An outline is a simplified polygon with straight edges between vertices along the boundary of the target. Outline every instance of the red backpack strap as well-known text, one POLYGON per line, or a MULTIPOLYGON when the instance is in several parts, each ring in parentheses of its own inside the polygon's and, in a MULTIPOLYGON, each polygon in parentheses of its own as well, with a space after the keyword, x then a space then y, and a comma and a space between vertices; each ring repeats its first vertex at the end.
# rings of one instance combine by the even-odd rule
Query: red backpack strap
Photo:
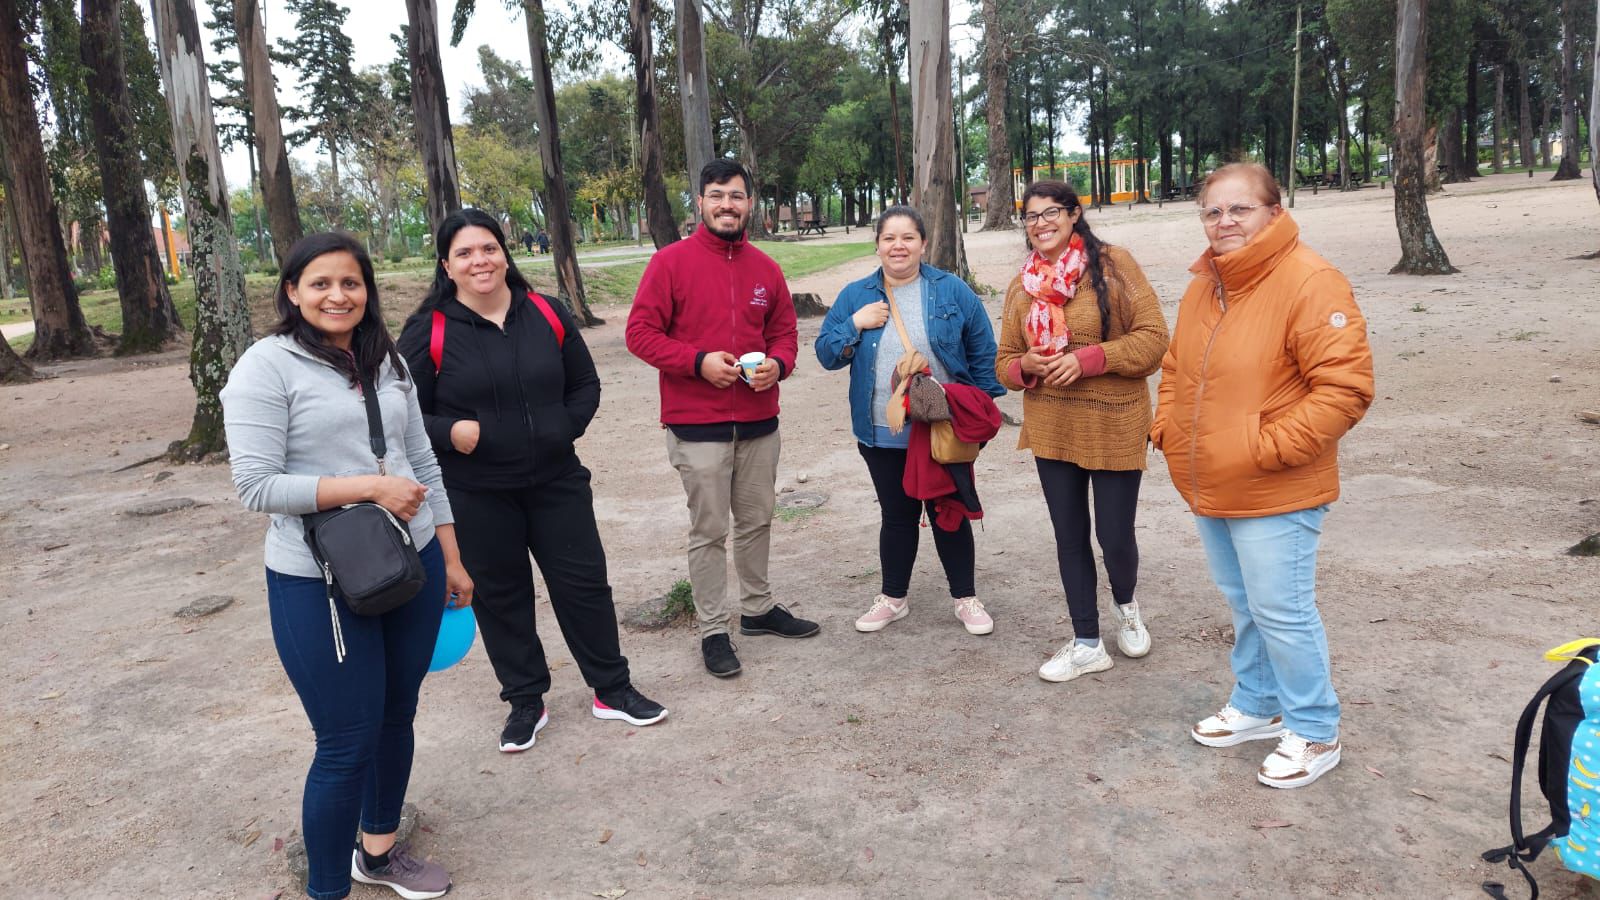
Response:
POLYGON ((436 377, 442 368, 442 359, 444 344, 446 318, 442 312, 435 309, 432 313, 429 353, 435 368, 436 377))
POLYGON ((546 299, 536 292, 529 291, 528 295, 531 302, 537 307, 549 324, 556 338, 559 347, 564 346, 565 328, 558 315, 546 299))

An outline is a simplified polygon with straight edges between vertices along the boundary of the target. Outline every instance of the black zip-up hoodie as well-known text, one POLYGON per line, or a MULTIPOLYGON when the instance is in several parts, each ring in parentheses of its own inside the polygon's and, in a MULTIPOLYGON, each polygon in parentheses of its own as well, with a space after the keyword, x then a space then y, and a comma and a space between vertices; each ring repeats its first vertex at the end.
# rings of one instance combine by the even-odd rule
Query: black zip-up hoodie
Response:
POLYGON ((407 320, 397 344, 415 380, 426 430, 439 461, 445 486, 469 490, 522 488, 566 474, 577 461, 573 442, 584 433, 598 409, 601 385, 591 355, 572 317, 559 301, 546 299, 565 327, 565 342, 559 345, 553 328, 524 292, 514 288, 503 331, 452 297, 438 307, 446 318, 441 367, 437 374, 430 356, 432 309, 421 309, 407 320), (450 439, 450 428, 459 420, 477 420, 481 437, 471 455, 455 451, 450 439))

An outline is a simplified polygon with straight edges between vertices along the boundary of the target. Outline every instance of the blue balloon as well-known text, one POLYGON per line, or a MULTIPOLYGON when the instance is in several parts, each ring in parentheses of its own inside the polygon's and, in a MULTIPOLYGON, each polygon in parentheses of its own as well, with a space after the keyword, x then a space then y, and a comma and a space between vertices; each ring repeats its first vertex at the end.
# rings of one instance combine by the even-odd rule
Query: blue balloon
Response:
POLYGON ((445 608, 429 668, 429 672, 440 672, 455 665, 465 658, 473 645, 477 630, 475 617, 470 607, 454 608, 445 608))

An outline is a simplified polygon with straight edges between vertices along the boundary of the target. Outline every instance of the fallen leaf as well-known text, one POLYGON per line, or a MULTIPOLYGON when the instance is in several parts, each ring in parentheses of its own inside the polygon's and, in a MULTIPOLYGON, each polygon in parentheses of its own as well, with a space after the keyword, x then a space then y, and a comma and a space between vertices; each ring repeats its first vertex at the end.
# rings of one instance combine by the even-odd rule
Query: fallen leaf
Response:
POLYGON ((1502 661, 1495 659, 1497 660, 1491 660, 1488 665, 1488 669, 1493 669, 1498 668, 1502 661))
POLYGON ((1487 754, 1489 757, 1497 759, 1507 763, 1511 763, 1511 760, 1507 757, 1497 752, 1491 752, 1487 754))
POLYGON ((580 765, 583 759, 586 754, 580 752, 575 759, 575 765, 580 765))
POLYGON ((874 850, 870 847, 866 847, 864 850, 864 857, 866 861, 870 862, 874 860, 875 856, 874 850))
POLYGON ((1388 621, 1387 617, 1378 617, 1369 619, 1369 623, 1374 624, 1388 621))
POLYGON ((1251 827, 1257 829, 1271 829, 1292 827, 1292 823, 1282 819, 1266 819, 1253 823, 1251 827))
POLYGON ((242 847, 248 848, 259 839, 262 833, 260 830, 254 830, 247 834, 241 842, 242 847))
POLYGON ((1101 777, 1094 773, 1090 772, 1085 775, 1087 780, 1092 783, 1099 783, 1103 781, 1101 777))
POLYGON ((641 867, 647 866, 647 859, 644 853, 642 851, 636 856, 635 863, 641 867))
POLYGON ((283 851, 284 843, 282 837, 275 837, 273 844, 273 852, 275 853, 283 851))
POLYGON ((60 698, 64 692, 59 690, 57 691, 53 691, 38 697, 39 700, 52 700, 60 698))
POLYGON ((1368 705, 1372 705, 1373 701, 1365 699, 1356 699, 1348 701, 1352 705, 1359 705, 1363 706, 1368 705))
POLYGON ((604 829, 601 833, 598 839, 598 843, 603 844, 607 843, 613 836, 613 831, 610 829, 604 829))
POLYGON ((769 720, 769 723, 776 723, 783 718, 783 714, 780 713, 769 720))
POLYGON ((1380 778, 1384 778, 1385 776, 1383 772, 1373 766, 1367 765, 1365 767, 1368 772, 1380 778))
POLYGON ((1410 789, 1410 793, 1428 800, 1430 801, 1437 802, 1435 798, 1420 789, 1413 788, 1410 789))
POLYGON ((591 892, 593 896, 607 900, 618 900, 628 893, 627 889, 618 887, 604 891, 599 891, 591 892))
POLYGON ((419 827, 422 832, 433 834, 434 830, 431 826, 425 825, 421 825, 417 827, 419 827))

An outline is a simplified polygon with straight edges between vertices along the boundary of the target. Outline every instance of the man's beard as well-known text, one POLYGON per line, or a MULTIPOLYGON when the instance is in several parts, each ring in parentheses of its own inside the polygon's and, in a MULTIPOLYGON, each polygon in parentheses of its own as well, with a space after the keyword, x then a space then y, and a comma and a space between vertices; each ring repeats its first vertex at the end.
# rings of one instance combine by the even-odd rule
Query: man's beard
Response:
POLYGON ((725 230, 717 224, 715 219, 703 217, 703 224, 717 237, 729 242, 736 242, 745 232, 750 218, 746 215, 739 223, 730 230, 725 230))

